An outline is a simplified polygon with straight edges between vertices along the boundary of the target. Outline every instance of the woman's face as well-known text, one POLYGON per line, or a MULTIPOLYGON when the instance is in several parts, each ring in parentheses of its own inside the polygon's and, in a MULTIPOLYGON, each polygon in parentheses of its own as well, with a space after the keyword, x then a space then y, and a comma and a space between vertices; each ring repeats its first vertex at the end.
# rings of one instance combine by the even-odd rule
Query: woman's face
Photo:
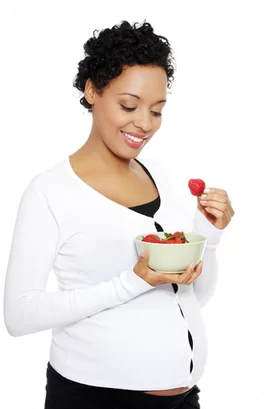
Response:
POLYGON ((100 140, 103 144, 117 156, 128 159, 136 157, 144 146, 152 137, 161 126, 162 116, 161 118, 162 110, 166 102, 167 86, 167 76, 165 71, 162 67, 144 66, 135 66, 124 69, 121 75, 110 82, 110 85, 104 89, 102 96, 96 93, 92 88, 92 84, 88 81, 85 89, 85 97, 92 106, 93 123, 91 134, 96 141, 100 140), (132 137, 137 138, 132 141, 132 137))

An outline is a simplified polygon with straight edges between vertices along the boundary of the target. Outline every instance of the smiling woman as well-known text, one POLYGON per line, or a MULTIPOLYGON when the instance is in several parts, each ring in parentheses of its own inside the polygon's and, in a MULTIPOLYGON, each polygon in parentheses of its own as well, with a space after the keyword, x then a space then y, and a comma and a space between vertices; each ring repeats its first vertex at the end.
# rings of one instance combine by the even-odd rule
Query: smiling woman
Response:
POLYGON ((103 143, 102 149, 105 150, 105 146, 119 158, 125 159, 128 165, 128 160, 135 157, 145 145, 159 129, 161 124, 162 110, 166 101, 167 78, 165 70, 159 66, 139 65, 123 67, 122 73, 115 79, 102 91, 98 91, 94 86, 94 82, 89 78, 86 82, 84 91, 85 99, 92 108, 93 120, 93 124, 88 143, 89 149, 95 144, 98 150, 98 141, 103 143), (128 146, 133 149, 128 150, 128 146))
POLYGON ((87 142, 83 149, 92 152, 95 143, 97 153, 99 148, 99 143, 108 168, 110 155, 110 165, 125 170, 130 164, 130 160, 139 154, 141 150, 149 141, 160 127, 163 107, 166 102, 166 94, 172 83, 174 74, 173 59, 169 42, 166 38, 155 34, 150 24, 146 23, 139 27, 135 23, 132 27, 128 22, 124 22, 119 26, 115 26, 111 29, 102 30, 96 38, 96 31, 93 37, 85 43, 84 48, 86 56, 84 60, 80 61, 78 72, 73 83, 75 87, 85 94, 79 102, 93 114, 93 125, 87 142), (116 155, 115 161, 112 153, 116 155), (105 148, 109 149, 109 153, 105 148))
POLYGON ((160 128, 168 89, 173 81, 174 63, 169 42, 165 37, 155 34, 152 26, 146 22, 141 25, 124 22, 96 33, 84 44, 85 58, 80 62, 73 85, 83 93, 79 103, 92 114, 92 126, 86 142, 75 152, 49 169, 36 175, 25 189, 18 212, 8 266, 5 294, 5 321, 10 335, 17 336, 53 329, 47 376, 45 409, 103 409, 151 408, 179 409, 200 408, 197 383, 203 374, 207 354, 206 337, 200 306, 211 296, 207 289, 214 286, 217 269, 216 248, 221 234, 199 211, 192 222, 186 209, 185 196, 177 192, 182 183, 175 184, 169 168, 167 184, 164 165, 137 158, 143 148, 160 128), (143 232, 163 231, 163 225, 167 231, 180 226, 199 232, 207 237, 209 248, 204 255, 204 279, 200 278, 202 261, 193 269, 190 265, 184 274, 165 274, 148 268, 148 255, 138 256, 134 243, 134 238, 143 232), (59 285, 58 291, 52 293, 45 290, 51 268, 55 272, 59 285), (201 279, 200 285, 193 288, 190 284, 201 279))

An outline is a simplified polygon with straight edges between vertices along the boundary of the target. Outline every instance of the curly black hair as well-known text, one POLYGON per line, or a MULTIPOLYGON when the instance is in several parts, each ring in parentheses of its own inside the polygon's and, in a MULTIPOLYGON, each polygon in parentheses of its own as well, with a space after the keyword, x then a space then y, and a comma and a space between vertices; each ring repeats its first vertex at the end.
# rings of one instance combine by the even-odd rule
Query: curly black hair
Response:
MULTIPOLYGON (((165 69, 167 77, 167 87, 170 88, 174 78, 174 64, 175 62, 169 42, 165 37, 155 34, 152 25, 145 21, 137 28, 138 23, 131 24, 127 21, 122 21, 120 25, 114 25, 111 29, 107 28, 100 31, 94 29, 93 36, 84 44, 85 58, 78 63, 78 72, 73 81, 73 86, 82 92, 84 92, 87 79, 90 78, 97 91, 101 96, 103 89, 108 85, 111 80, 119 76, 122 72, 124 67, 138 65, 146 65, 159 66, 165 69)), ((92 112, 92 105, 88 103, 84 95, 80 100, 81 105, 88 109, 88 112, 92 112)))

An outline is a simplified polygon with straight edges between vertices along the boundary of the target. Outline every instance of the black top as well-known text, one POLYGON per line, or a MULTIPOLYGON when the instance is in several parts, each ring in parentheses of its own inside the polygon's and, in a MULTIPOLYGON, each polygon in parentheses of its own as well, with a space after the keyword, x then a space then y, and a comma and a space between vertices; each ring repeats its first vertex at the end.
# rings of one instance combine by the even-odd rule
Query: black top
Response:
MULTIPOLYGON (((140 205, 132 207, 129 207, 130 209, 139 213, 141 213, 151 217, 153 217, 159 208, 160 207, 161 201, 160 194, 156 199, 150 202, 140 205)), ((142 167, 151 179, 156 187, 157 187, 155 182, 153 178, 147 168, 141 163, 136 159, 135 159, 142 167)))

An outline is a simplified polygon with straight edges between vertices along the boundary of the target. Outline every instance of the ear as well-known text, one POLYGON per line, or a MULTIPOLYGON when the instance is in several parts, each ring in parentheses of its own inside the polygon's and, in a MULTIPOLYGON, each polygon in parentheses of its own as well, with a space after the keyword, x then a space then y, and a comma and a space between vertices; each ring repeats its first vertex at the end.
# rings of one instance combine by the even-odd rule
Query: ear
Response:
POLYGON ((90 78, 88 78, 86 82, 85 87, 84 94, 85 98, 90 105, 93 105, 95 101, 97 94, 96 90, 90 78))

